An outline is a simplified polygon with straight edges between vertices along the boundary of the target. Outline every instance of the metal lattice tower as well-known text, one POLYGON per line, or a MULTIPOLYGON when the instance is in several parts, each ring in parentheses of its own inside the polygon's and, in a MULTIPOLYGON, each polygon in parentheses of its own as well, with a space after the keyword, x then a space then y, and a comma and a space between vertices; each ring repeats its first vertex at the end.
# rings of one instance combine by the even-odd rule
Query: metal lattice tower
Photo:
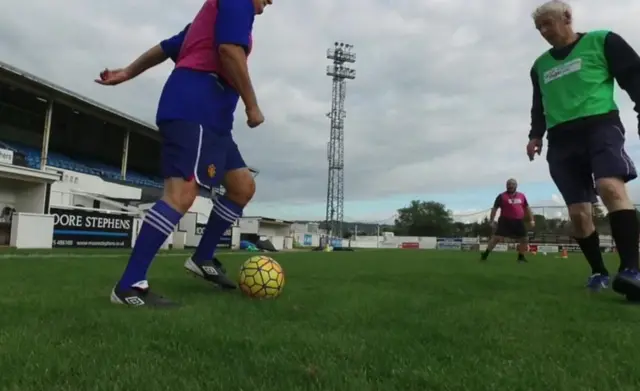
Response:
POLYGON ((356 62, 356 55, 353 51, 353 45, 346 44, 341 42, 335 42, 334 47, 327 50, 327 59, 332 60, 333 64, 327 66, 326 74, 332 78, 332 98, 331 111, 326 115, 330 120, 330 138, 327 149, 328 161, 328 179, 326 209, 326 227, 330 237, 342 237, 343 233, 344 205, 344 120, 346 116, 344 105, 346 94, 346 81, 355 79, 356 71, 347 66, 356 62))

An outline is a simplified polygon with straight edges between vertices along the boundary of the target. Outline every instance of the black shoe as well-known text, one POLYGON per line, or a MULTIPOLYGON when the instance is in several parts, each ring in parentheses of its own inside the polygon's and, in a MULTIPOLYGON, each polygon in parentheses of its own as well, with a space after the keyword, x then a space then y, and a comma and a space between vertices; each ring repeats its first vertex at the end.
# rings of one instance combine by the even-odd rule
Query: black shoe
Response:
POLYGON ((224 289, 236 289, 238 285, 226 276, 226 271, 221 262, 217 258, 197 264, 189 257, 184 264, 185 269, 193 274, 217 285, 224 289))
POLYGON ((117 286, 112 290, 111 297, 111 303, 118 304, 126 305, 130 307, 176 307, 178 304, 160 295, 151 292, 146 281, 142 281, 128 288, 120 288, 117 286))
POLYGON ((519 263, 528 263, 528 260, 524 257, 520 257, 522 258, 518 258, 517 261, 519 263))
POLYGON ((626 294, 625 296, 627 301, 631 303, 640 304, 640 295, 639 295, 636 293, 632 293, 630 294, 626 294))

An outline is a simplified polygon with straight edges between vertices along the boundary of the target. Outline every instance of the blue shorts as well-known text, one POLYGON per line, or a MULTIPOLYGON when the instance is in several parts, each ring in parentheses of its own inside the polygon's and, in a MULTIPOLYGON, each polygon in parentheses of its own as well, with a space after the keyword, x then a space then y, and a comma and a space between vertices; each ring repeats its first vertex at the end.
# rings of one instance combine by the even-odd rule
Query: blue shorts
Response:
POLYGON ((182 178, 186 180, 195 180, 200 186, 210 189, 218 187, 222 184, 226 172, 233 170, 247 167, 237 146, 230 133, 222 134, 214 131, 211 127, 185 121, 177 121, 160 122, 159 129, 163 139, 162 145, 161 171, 164 178, 182 178))

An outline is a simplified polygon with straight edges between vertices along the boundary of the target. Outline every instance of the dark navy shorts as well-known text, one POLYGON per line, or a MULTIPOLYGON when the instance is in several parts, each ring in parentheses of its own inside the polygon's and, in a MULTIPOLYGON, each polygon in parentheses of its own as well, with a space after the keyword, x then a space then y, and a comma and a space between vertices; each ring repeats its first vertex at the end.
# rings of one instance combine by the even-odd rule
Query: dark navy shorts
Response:
POLYGON ((158 124, 162 138, 161 172, 164 178, 182 178, 186 180, 194 180, 201 186, 209 189, 217 187, 222 184, 225 174, 229 171, 247 167, 238 148, 230 133, 222 134, 216 132, 210 127, 184 121, 171 121, 158 124))
POLYGON ((619 123, 602 121, 588 126, 580 132, 571 132, 576 137, 550 140, 547 152, 547 159, 551 176, 567 205, 582 203, 595 203, 597 193, 594 181, 603 178, 619 178, 627 182, 637 178, 637 173, 634 164, 624 149, 625 133, 623 126, 619 123))

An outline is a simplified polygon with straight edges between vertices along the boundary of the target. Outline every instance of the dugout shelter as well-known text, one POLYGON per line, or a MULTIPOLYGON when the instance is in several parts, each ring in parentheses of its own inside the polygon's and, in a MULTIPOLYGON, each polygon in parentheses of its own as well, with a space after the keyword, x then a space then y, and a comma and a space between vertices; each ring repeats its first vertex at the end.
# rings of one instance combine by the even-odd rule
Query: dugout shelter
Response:
MULTIPOLYGON (((162 193, 162 179, 160 175, 160 137, 156 126, 104 105, 0 61, 0 245, 22 248, 81 247, 123 248, 133 246, 146 205, 156 200, 162 193)), ((187 223, 181 222, 177 231, 184 234, 181 240, 187 242, 190 235, 197 235, 196 223, 207 218, 212 206, 211 197, 224 191, 217 188, 213 194, 203 191, 186 218, 187 223)), ((252 169, 255 176, 259 172, 252 169)), ((173 238, 168 239, 167 247, 173 238)))
POLYGON ((239 219, 238 226, 240 233, 240 239, 248 241, 254 244, 258 244, 258 242, 270 242, 275 250, 292 249, 294 240, 292 228, 295 222, 290 221, 265 217, 259 216, 244 216, 239 219))

